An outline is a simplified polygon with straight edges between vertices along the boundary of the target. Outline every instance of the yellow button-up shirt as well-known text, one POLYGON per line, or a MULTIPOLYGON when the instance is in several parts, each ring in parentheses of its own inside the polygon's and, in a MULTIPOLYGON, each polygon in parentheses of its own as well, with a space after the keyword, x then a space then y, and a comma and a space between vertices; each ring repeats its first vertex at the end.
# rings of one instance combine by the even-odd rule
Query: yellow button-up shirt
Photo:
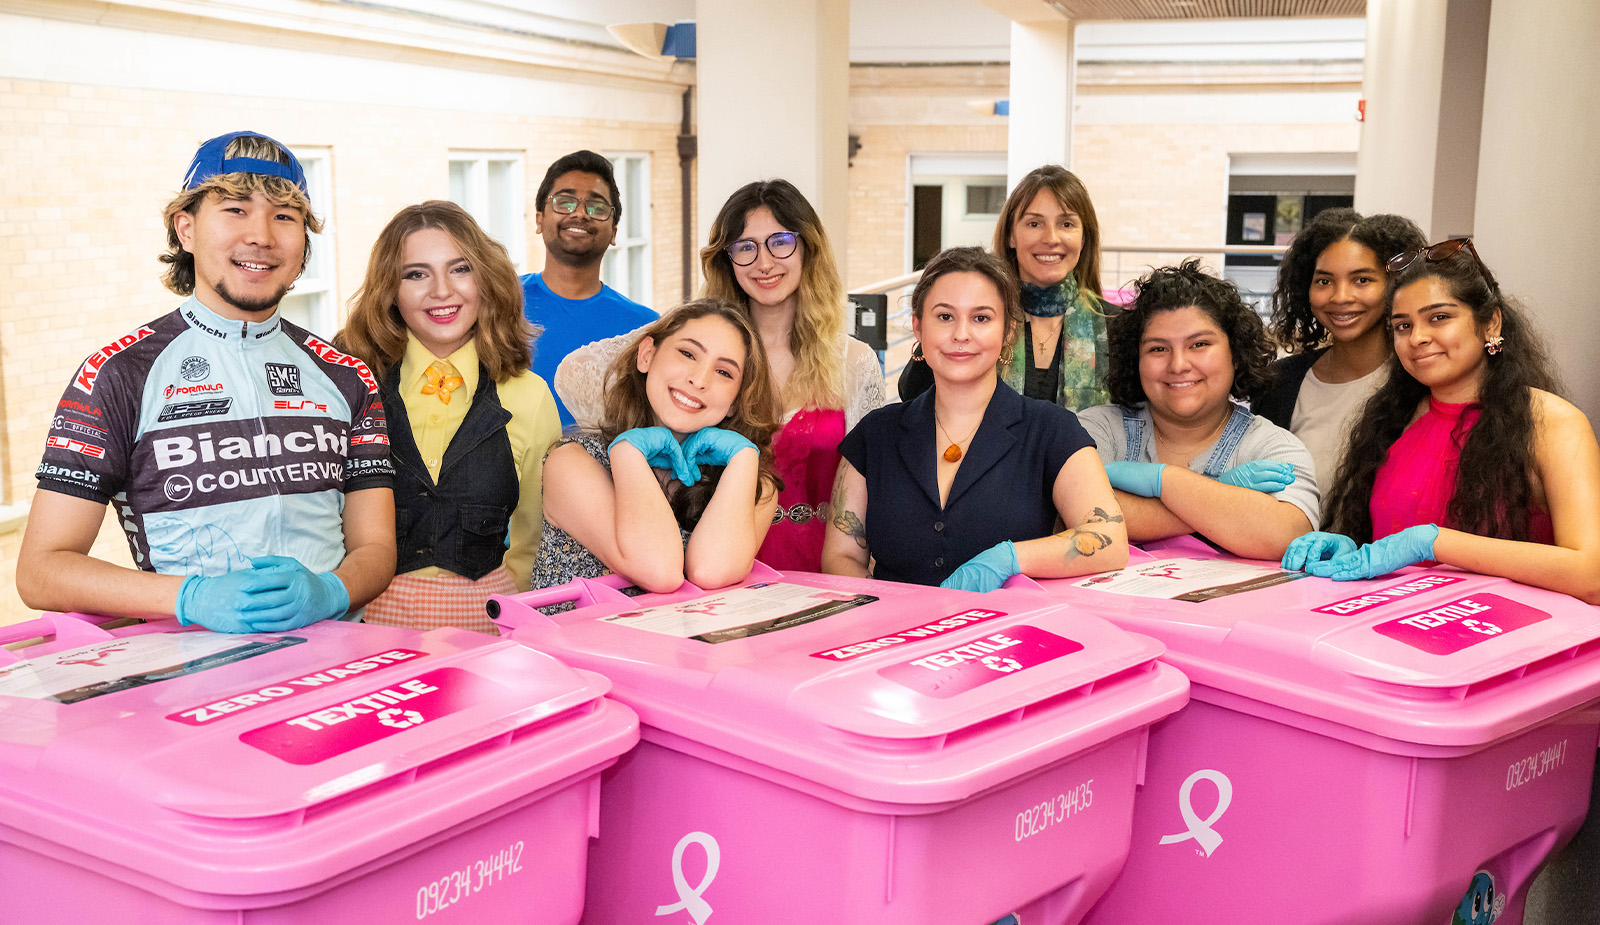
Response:
MULTIPOLYGON (((519 480, 519 502, 510 519, 508 548, 503 562, 520 591, 529 589, 542 529, 542 463, 546 450, 560 436, 560 423, 553 396, 543 379, 530 371, 524 371, 496 387, 500 404, 513 415, 506 427, 519 480)), ((421 393, 428 368, 437 358, 414 337, 410 335, 400 367, 399 390, 418 449, 432 479, 437 481, 445 452, 464 420, 479 383, 479 361, 474 341, 470 341, 446 358, 465 382, 453 392, 449 405, 440 401, 437 395, 421 393)), ((452 573, 435 565, 408 573, 419 578, 452 573)))

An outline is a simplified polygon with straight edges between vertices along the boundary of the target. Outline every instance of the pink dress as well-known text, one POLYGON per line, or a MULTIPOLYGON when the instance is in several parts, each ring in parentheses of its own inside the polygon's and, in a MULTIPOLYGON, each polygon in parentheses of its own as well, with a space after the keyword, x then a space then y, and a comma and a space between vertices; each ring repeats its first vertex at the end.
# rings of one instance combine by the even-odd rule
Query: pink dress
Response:
POLYGON ((774 437, 773 448, 777 473, 784 483, 772 526, 757 554, 757 560, 779 570, 820 571, 820 560, 829 502, 839 460, 838 446, 845 434, 845 414, 843 410, 806 408, 793 415, 774 437))
MULTIPOLYGON (((1429 397, 1427 411, 1400 435, 1377 471, 1370 503, 1374 540, 1423 523, 1450 527, 1446 511, 1454 492, 1462 447, 1480 412, 1470 403, 1446 404, 1429 397)), ((1553 529, 1548 512, 1536 508, 1530 515, 1530 540, 1552 545, 1553 529)))

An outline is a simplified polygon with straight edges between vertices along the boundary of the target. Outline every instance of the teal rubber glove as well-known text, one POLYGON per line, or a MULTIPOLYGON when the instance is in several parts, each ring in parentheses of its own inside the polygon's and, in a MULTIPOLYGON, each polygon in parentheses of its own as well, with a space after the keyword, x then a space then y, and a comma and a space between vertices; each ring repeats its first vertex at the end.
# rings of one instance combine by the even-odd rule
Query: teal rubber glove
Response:
POLYGON ((1145 497, 1156 498, 1160 496, 1164 464, 1133 462, 1110 462, 1105 464, 1108 479, 1114 488, 1133 494, 1145 497))
POLYGON ((1021 572, 1013 541, 1004 541, 971 558, 941 583, 941 587, 986 593, 997 589, 1008 579, 1021 572))
POLYGON ((1307 569, 1311 574, 1343 581, 1375 578, 1417 563, 1434 559, 1433 547, 1440 529, 1431 523, 1408 528, 1325 562, 1307 564, 1307 569))
POLYGON ((1296 538, 1288 545, 1280 563, 1283 569, 1293 571, 1309 571, 1311 563, 1320 563, 1357 550, 1357 544, 1350 538, 1339 534, 1313 531, 1296 538))
POLYGON ((247 620, 252 632, 281 632, 298 628, 326 619, 344 615, 350 607, 348 592, 342 581, 332 572, 313 573, 296 559, 278 556, 252 558, 253 571, 263 577, 263 582, 249 592, 250 604, 247 620))
POLYGON ((1293 464, 1268 460, 1257 460, 1235 466, 1222 473, 1218 478, 1219 482, 1264 493, 1275 493, 1281 491, 1294 482, 1295 476, 1293 464))
POLYGON ((685 486, 691 485, 699 480, 700 474, 697 467, 690 463, 684 454, 682 446, 670 430, 662 426, 629 429, 614 439, 607 449, 614 449, 620 443, 628 443, 637 449, 651 467, 672 470, 675 478, 685 486))
POLYGON ((737 432, 715 427, 705 427, 686 438, 682 445, 682 451, 688 463, 698 474, 699 466, 726 466, 737 453, 745 449, 757 449, 754 443, 737 432))
POLYGON ((181 625, 200 625, 214 631, 226 633, 254 633, 249 621, 257 602, 251 594, 271 581, 252 569, 241 569, 214 577, 188 576, 181 584, 174 613, 181 625))

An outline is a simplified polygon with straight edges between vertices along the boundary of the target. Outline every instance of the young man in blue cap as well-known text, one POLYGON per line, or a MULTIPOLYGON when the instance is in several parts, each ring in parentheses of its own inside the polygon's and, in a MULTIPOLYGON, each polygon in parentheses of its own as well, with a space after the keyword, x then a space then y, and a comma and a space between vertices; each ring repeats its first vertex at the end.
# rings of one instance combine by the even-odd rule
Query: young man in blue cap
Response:
MULTIPOLYGON (((654 320, 658 313, 625 297, 601 281, 603 256, 614 241, 621 218, 621 207, 611 164, 604 156, 584 149, 564 156, 550 166, 536 194, 540 233, 547 251, 543 273, 522 276, 525 318, 544 329, 536 344, 532 370, 554 388, 557 366, 572 350, 597 340, 629 332, 654 320)), ((574 424, 573 416, 557 393, 557 408, 563 427, 574 424)))
POLYGON ((302 168, 286 147, 261 134, 240 131, 209 140, 196 153, 179 194, 163 211, 168 237, 166 286, 187 299, 176 310, 108 343, 87 358, 69 383, 50 428, 16 574, 23 602, 37 609, 135 615, 166 614, 223 632, 280 632, 346 614, 379 594, 392 577, 396 557, 392 479, 383 409, 376 382, 363 364, 281 318, 276 307, 307 265, 310 233, 321 229, 310 207, 302 168), (108 501, 116 504, 138 571, 88 556, 108 501))

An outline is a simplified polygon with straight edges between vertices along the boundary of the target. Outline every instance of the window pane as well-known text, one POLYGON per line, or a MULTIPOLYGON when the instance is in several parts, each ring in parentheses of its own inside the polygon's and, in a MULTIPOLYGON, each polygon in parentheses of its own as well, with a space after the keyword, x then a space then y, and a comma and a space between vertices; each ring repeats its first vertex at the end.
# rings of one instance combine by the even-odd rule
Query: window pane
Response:
POLYGON ((464 207, 468 207, 468 180, 471 164, 466 161, 451 161, 449 164, 450 200, 464 207))
POLYGON ((966 185, 966 213, 977 215, 998 215, 1002 210, 1005 198, 1005 187, 1001 185, 966 185))
POLYGON ((324 329, 323 319, 326 314, 323 310, 327 299, 327 294, 322 292, 303 294, 290 294, 280 301, 279 310, 282 317, 292 323, 297 325, 326 340, 331 338, 335 331, 324 329))
POLYGON ((627 225, 626 235, 630 238, 640 238, 646 235, 645 227, 647 218, 645 204, 648 179, 643 158, 631 157, 625 159, 626 175, 624 190, 626 199, 627 225))
POLYGON ((644 258, 647 249, 643 246, 636 246, 628 249, 627 254, 629 272, 628 287, 626 294, 633 300, 642 304, 648 304, 645 295, 642 291, 645 272, 644 258))
POLYGON ((510 250, 514 244, 513 209, 514 161, 489 161, 488 166, 487 232, 510 250))

